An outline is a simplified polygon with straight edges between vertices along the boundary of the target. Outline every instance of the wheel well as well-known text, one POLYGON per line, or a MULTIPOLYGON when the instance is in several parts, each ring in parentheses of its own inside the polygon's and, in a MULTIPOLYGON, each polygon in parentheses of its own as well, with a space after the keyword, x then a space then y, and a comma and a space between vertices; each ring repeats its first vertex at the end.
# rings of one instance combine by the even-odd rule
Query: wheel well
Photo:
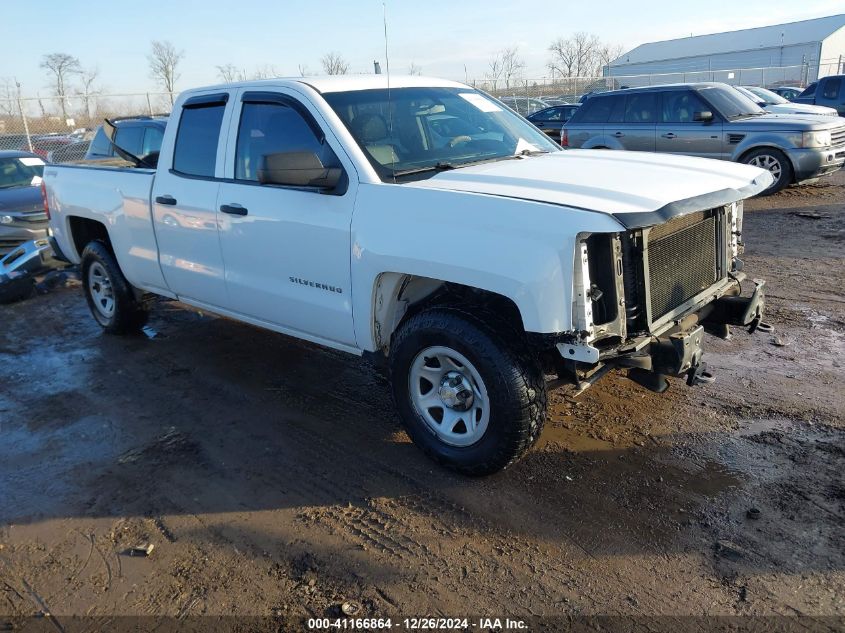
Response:
POLYGON ((425 309, 435 306, 473 307, 491 312, 520 332, 524 331, 523 321, 517 305, 509 298, 494 292, 442 280, 398 273, 382 273, 377 281, 374 296, 373 322, 372 324, 374 340, 378 349, 387 349, 394 333, 402 323, 413 315, 425 309))
POLYGON ((107 230, 104 224, 98 221, 86 218, 76 217, 69 217, 70 230, 74 246, 78 255, 81 255, 86 245, 92 241, 97 240, 104 242, 110 251, 113 251, 107 230))

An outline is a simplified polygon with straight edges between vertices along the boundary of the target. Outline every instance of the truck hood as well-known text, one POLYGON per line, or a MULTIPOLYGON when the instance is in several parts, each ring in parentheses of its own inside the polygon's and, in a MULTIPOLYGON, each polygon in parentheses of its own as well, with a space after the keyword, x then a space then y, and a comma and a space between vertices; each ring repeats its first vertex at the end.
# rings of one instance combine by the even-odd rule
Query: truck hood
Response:
POLYGON ((716 160, 672 155, 622 151, 572 149, 543 155, 518 158, 465 167, 439 173, 429 179, 408 183, 412 187, 448 190, 515 198, 589 210, 614 215, 626 228, 637 228, 660 223, 672 217, 727 204, 760 193, 772 183, 772 177, 768 172, 751 166, 716 160))
POLYGON ((772 104, 765 106, 765 111, 775 114, 819 115, 824 116, 838 116, 838 112, 833 108, 807 104, 787 103, 789 104, 772 104))

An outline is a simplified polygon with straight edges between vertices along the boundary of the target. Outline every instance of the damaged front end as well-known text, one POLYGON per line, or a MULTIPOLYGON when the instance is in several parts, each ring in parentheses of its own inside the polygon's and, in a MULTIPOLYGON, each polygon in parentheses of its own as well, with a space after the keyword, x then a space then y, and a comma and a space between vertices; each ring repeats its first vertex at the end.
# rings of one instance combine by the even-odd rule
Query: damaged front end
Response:
POLYGON ((579 234, 576 248, 573 287, 573 332, 556 335, 552 358, 558 384, 574 385, 578 394, 614 367, 624 369, 632 381, 659 393, 668 389, 667 376, 684 377, 689 386, 714 381, 702 359, 704 331, 729 339, 731 326, 749 327, 749 331, 771 328, 762 322, 765 306, 764 281, 755 279, 751 290, 741 267, 742 201, 716 207, 676 216, 663 223, 612 234, 579 234))

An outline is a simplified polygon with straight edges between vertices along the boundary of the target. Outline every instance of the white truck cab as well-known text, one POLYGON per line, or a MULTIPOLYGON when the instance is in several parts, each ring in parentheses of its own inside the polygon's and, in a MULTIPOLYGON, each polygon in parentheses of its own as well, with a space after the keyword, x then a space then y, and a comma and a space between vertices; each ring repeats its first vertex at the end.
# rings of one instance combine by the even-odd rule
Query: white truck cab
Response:
POLYGON ((57 252, 82 268, 84 292, 96 320, 110 333, 136 330, 146 320, 146 295, 157 294, 248 323, 357 354, 369 354, 388 361, 397 409, 412 439, 439 462, 468 474, 488 474, 512 464, 537 438, 544 422, 546 387, 565 384, 581 391, 610 369, 624 369, 636 382, 659 392, 667 387, 666 376, 685 376, 691 385, 707 379, 701 346, 703 328, 725 335, 730 325, 759 326, 763 310, 763 283, 756 280, 750 296, 740 296, 742 200, 767 188, 772 176, 757 168, 695 158, 596 151, 563 151, 532 125, 489 96, 461 83, 420 77, 374 76, 258 80, 186 91, 177 99, 158 155, 128 158, 122 165, 47 165, 43 185, 57 252))

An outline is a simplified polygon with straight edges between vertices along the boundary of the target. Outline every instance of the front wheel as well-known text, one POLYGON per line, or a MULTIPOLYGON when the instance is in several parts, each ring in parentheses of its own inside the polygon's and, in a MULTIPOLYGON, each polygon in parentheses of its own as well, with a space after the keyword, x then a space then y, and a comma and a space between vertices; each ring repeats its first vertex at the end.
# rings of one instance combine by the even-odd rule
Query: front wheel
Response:
POLYGON ((137 331, 146 323, 148 314, 142 302, 137 299, 131 286, 122 273, 113 254, 103 242, 93 241, 86 246, 81 257, 81 273, 84 293, 91 312, 95 319, 107 333, 122 334, 137 331))
POLYGON ((538 439, 545 417, 546 394, 544 378, 535 359, 527 353, 518 335, 506 326, 490 326, 496 318, 480 318, 455 308, 433 308, 414 315, 401 325, 392 342, 390 364, 393 395, 403 423, 411 439, 427 454, 441 464, 468 475, 486 475, 503 469, 518 459, 538 439))
POLYGON ((770 195, 778 192, 792 182, 793 176, 792 166, 788 157, 782 152, 776 149, 770 148, 760 148, 749 153, 743 159, 744 163, 767 170, 775 180, 770 187, 763 191, 761 195, 770 195))

